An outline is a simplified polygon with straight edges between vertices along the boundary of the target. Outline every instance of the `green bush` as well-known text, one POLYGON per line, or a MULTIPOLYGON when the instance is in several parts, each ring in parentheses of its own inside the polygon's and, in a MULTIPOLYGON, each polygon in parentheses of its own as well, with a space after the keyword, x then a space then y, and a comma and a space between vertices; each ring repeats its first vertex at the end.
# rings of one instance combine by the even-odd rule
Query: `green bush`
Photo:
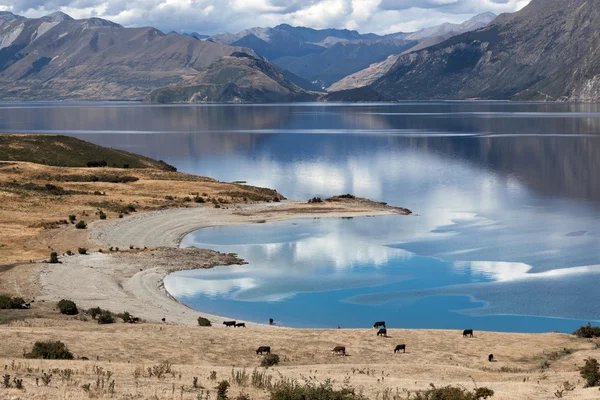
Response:
POLYGON ((205 202, 204 198, 197 195, 194 197, 194 201, 197 203, 205 203, 205 202))
POLYGON ((228 400, 228 389, 230 385, 228 381, 227 380, 223 380, 218 384, 217 391, 217 400, 228 400))
POLYGON ((308 200, 309 205, 310 204, 315 203, 321 203, 324 201, 319 197, 313 197, 312 199, 308 200))
POLYGON ((81 220, 75 225, 76 229, 86 229, 87 227, 87 223, 86 225, 85 221, 81 220))
POLYGON ((593 358, 589 358, 585 360, 585 365, 580 368, 580 373, 587 383, 587 387, 592 387, 600 384, 600 375, 598 361, 593 358))
POLYGON ((23 298, 19 297, 12 297, 5 295, 0 295, 0 309, 23 309, 24 307, 25 301, 23 298))
POLYGON ((125 311, 124 313, 117 314, 117 317, 121 318, 124 322, 128 323, 128 322, 132 321, 133 317, 129 312, 125 311))
POLYGON ((203 317, 198 317, 198 325, 201 326, 205 326, 209 327, 212 326, 210 320, 207 319, 203 317))
POLYGON ((111 324, 115 322, 115 320, 111 312, 105 310, 104 309, 98 317, 97 316, 98 324, 111 324))
POLYGON ((596 326, 591 326, 591 323, 587 322, 589 323, 585 326, 582 326, 572 333, 575 335, 582 338, 591 338, 600 337, 600 327, 596 326))
POLYGON ((448 386, 438 388, 431 384, 428 390, 417 392, 414 397, 408 397, 412 400, 473 400, 486 399, 494 396, 494 391, 486 387, 476 388, 473 392, 466 389, 467 388, 448 386))
POLYGON ((279 364, 280 360, 280 357, 276 354, 267 354, 262 358, 261 362, 261 366, 264 367, 268 367, 273 366, 279 364))
POLYGON ((79 247, 81 248, 78 248, 78 253, 81 255, 86 255, 87 253, 87 249, 83 248, 79 247))
POLYGON ((69 222, 71 222, 73 224, 76 219, 76 216, 74 215, 69 215, 68 220, 69 218, 69 222))
POLYGON ((54 263, 59 263, 58 255, 57 252, 51 252, 50 254, 50 258, 49 263, 56 264, 54 263))
POLYGON ((70 250, 67 250, 66 253, 68 256, 72 256, 73 254, 74 253, 70 250))
POLYGON ((79 313, 79 312, 76 305, 73 301, 63 299, 58 302, 58 307, 59 309, 61 314, 70 315, 75 315, 79 313))
POLYGON ((87 312, 89 313, 92 318, 93 319, 97 319, 95 318, 103 312, 103 310, 98 307, 93 307, 95 308, 90 308, 87 312))
POLYGON ((68 349, 65 344, 59 341, 39 341, 34 344, 31 352, 24 355, 26 359, 27 358, 39 358, 44 359, 65 360, 69 360, 73 359, 73 355, 68 349))
POLYGON ((98 215, 99 215, 100 220, 105 220, 107 219, 107 215, 101 210, 98 215))
MULTIPOLYGON (((323 383, 319 385, 308 383, 304 385, 300 385, 294 381, 286 381, 279 382, 272 390, 270 400, 352 400, 366 399, 361 395, 355 393, 354 389, 348 388, 344 388, 337 390, 334 389, 330 380, 327 380, 323 383)), ((444 398, 439 400, 451 400, 444 398)))

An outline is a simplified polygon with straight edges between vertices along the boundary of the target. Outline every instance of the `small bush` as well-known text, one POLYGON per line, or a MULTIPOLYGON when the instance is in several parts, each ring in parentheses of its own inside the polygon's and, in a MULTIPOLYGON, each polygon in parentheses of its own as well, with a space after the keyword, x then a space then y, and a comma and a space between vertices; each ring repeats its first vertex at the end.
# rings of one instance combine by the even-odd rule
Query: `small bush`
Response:
POLYGON ((115 320, 113 316, 109 311, 103 310, 101 314, 97 317, 98 323, 99 324, 111 324, 115 322, 115 320))
POLYGON ((582 338, 591 338, 600 337, 600 327, 596 326, 591 326, 591 323, 587 322, 589 323, 585 326, 582 326, 572 333, 575 335, 582 338))
POLYGON ((197 195, 194 197, 194 201, 197 203, 205 203, 205 201, 203 197, 197 195))
POLYGON ((86 225, 85 221, 81 220, 75 225, 76 229, 86 229, 87 227, 87 223, 86 225))
POLYGON ((86 255, 87 253, 87 249, 85 248, 80 248, 82 247, 78 248, 78 253, 81 255, 86 255))
POLYGON ((133 317, 129 312, 125 311, 124 313, 121 313, 116 316, 120 318, 125 322, 127 323, 131 321, 132 321, 133 317))
POLYGON ((343 199, 355 199, 355 196, 351 194, 346 194, 342 195, 336 196, 343 199))
POLYGON ((494 396, 494 391, 486 387, 476 388, 474 392, 472 392, 462 387, 447 386, 438 388, 431 384, 429 389, 421 392, 417 392, 414 397, 410 397, 411 400, 473 400, 486 399, 494 396))
MULTIPOLYGON (((338 390, 334 389, 330 380, 326 380, 325 382, 319 385, 308 383, 304 385, 300 385, 294 381, 283 381, 275 386, 271 392, 270 400, 303 400, 307 399, 314 400, 354 400, 365 399, 361 394, 356 394, 354 390, 350 388, 343 388, 338 390)), ((438 400, 455 400, 449 398, 441 397, 438 400)))
POLYGON ((69 215, 68 220, 69 218, 69 222, 73 224, 76 219, 76 216, 74 215, 69 215))
POLYGON ((24 307, 25 301, 23 298, 19 297, 12 297, 5 295, 0 295, 0 309, 23 309, 24 307))
POLYGON ((89 308, 88 312, 92 318, 93 319, 97 319, 95 318, 103 312, 103 310, 98 307, 95 307, 90 309, 89 308))
POLYGON ((192 198, 188 196, 185 196, 183 199, 184 202, 191 202, 192 200, 192 198))
POLYGON ((64 343, 59 341, 39 341, 34 344, 31 352, 24 355, 26 359, 27 358, 39 358, 43 359, 66 360, 73 360, 73 355, 68 349, 64 343))
POLYGON ((207 319, 203 317, 198 317, 198 325, 201 326, 208 326, 208 327, 212 326, 210 321, 207 319))
POLYGON ((312 199, 308 200, 309 205, 310 204, 317 203, 321 203, 324 201, 319 197, 313 197, 312 199))
POLYGON ((99 215, 100 220, 105 220, 107 219, 107 215, 101 210, 98 215, 99 215))
POLYGON ((59 263, 58 255, 57 252, 51 252, 50 254, 50 258, 49 263, 50 263, 54 264, 59 263))
POLYGON ((79 312, 76 305, 73 301, 63 299, 58 302, 58 307, 59 309, 61 314, 70 315, 75 315, 79 313, 79 312))
POLYGON ((585 360, 585 365, 580 368, 580 373, 587 383, 587 387, 592 387, 600 384, 600 375, 598 361, 593 358, 589 358, 585 360))
POLYGON ((73 254, 74 253, 70 250, 67 250, 66 253, 68 256, 72 256, 73 254))
POLYGON ((230 385, 228 381, 227 380, 223 380, 218 384, 217 391, 217 400, 228 400, 228 389, 230 385))
POLYGON ((280 201, 279 197, 274 197, 272 201, 275 202, 280 202, 280 201))
POLYGON ((104 160, 101 160, 97 161, 91 161, 87 162, 87 167, 93 168, 96 167, 105 167, 108 165, 106 161, 104 160))
POLYGON ((280 361, 280 357, 276 354, 267 354, 262 358, 261 362, 261 366, 264 367, 268 367, 276 365, 278 365, 280 361))
POLYGON ((166 200, 173 201, 175 198, 171 195, 166 195, 165 198, 166 200))

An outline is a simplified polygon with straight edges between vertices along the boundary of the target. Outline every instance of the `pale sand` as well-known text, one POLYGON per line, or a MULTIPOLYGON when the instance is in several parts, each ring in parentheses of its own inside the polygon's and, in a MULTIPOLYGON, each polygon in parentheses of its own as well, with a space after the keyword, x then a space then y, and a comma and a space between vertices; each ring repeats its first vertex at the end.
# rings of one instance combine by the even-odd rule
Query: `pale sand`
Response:
POLYGON ((83 308, 99 307, 118 313, 127 311, 146 320, 160 322, 164 317, 168 323, 196 325, 199 315, 209 319, 214 324, 222 326, 222 322, 233 318, 211 315, 193 310, 174 300, 165 289, 163 282, 165 276, 173 271, 214 267, 235 262, 231 257, 207 251, 198 254, 177 248, 182 237, 189 232, 205 227, 247 224, 266 221, 270 222, 301 218, 362 216, 371 215, 397 214, 400 210, 375 203, 354 202, 342 203, 326 203, 308 206, 305 202, 284 201, 286 202, 233 206, 228 209, 217 209, 210 207, 187 209, 173 209, 136 215, 109 221, 99 221, 90 225, 90 236, 106 253, 93 252, 89 255, 62 256, 60 264, 42 264, 40 276, 41 294, 36 300, 53 301, 70 299, 83 308), (131 245, 140 248, 160 248, 155 251, 127 252, 131 245), (107 247, 120 247, 120 253, 106 254, 107 247))

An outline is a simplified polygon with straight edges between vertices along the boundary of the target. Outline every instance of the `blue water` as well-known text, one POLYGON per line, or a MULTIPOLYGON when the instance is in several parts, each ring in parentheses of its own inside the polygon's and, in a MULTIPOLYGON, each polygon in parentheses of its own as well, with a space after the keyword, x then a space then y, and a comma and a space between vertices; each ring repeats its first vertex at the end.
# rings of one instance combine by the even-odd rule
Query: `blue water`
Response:
POLYGON ((210 313, 263 322, 271 318, 287 326, 342 327, 370 326, 375 319, 385 319, 390 326, 518 331, 571 331, 583 323, 600 320, 597 296, 600 273, 600 105, 487 102, 412 102, 399 104, 234 106, 204 105, 153 106, 131 103, 0 103, 0 131, 50 133, 64 133, 105 145, 162 159, 187 172, 209 176, 225 181, 243 180, 255 185, 275 188, 289 198, 298 199, 349 193, 409 208, 419 215, 345 219, 314 219, 239 227, 205 229, 191 234, 182 243, 238 253, 249 265, 177 273, 165 279, 166 288, 184 303, 210 313))

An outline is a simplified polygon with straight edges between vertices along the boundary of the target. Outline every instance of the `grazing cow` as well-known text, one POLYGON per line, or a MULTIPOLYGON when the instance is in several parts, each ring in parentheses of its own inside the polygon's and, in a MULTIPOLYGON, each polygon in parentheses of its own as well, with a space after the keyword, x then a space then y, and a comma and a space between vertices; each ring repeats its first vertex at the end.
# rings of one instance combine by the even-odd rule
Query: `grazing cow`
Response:
POLYGON ((241 327, 246 328, 246 327, 245 323, 237 323, 233 326, 236 327, 241 327))
POLYGON ((270 346, 261 346, 256 350, 256 354, 259 355, 259 354, 262 355, 263 353, 270 354, 270 346))
POLYGON ((332 350, 332 354, 335 355, 341 355, 345 356, 346 354, 346 348, 343 346, 337 346, 332 350))
POLYGON ((463 337, 473 337, 473 329, 467 329, 463 331, 463 337))
POLYGON ((386 326, 385 321, 378 321, 374 323, 373 328, 382 328, 380 327, 386 328, 386 326))
POLYGON ((489 354, 488 359, 489 362, 493 362, 494 358, 493 354, 489 354))
POLYGON ((404 344, 400 344, 395 347, 394 353, 396 353, 400 351, 401 349, 405 354, 406 349, 406 345, 404 344))
POLYGON ((387 336, 387 329, 383 328, 382 328, 378 330, 377 335, 378 336, 387 336))
POLYGON ((222 323, 226 326, 224 327, 235 327, 236 323, 236 321, 225 321, 222 323))

